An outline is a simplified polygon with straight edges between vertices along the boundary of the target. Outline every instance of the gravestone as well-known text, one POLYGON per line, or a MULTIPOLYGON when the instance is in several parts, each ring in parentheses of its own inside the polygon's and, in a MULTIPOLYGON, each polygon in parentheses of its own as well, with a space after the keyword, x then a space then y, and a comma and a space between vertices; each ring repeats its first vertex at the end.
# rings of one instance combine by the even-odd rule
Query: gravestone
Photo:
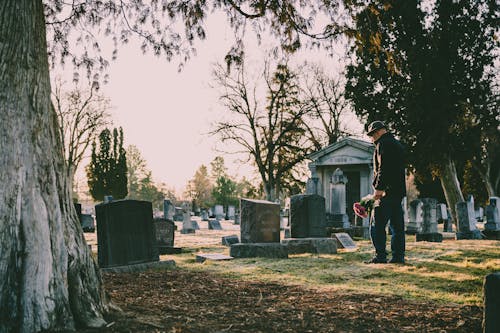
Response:
POLYGON ((99 204, 95 206, 97 222, 98 261, 101 268, 135 264, 159 260, 158 250, 153 222, 152 203, 150 202, 134 200, 119 200, 106 203, 99 204))
POLYGON ((191 220, 191 224, 193 228, 193 229, 198 230, 200 230, 200 227, 197 221, 195 220, 191 220))
POLYGON ((330 210, 331 214, 327 220, 327 226, 337 228, 350 228, 350 225, 348 216, 346 213, 346 188, 347 178, 339 167, 334 172, 331 178, 330 185, 330 210))
POLYGON ((220 221, 214 219, 210 219, 208 222, 208 229, 211 230, 223 230, 222 225, 221 227, 220 221))
POLYGON ((325 238, 293 238, 283 239, 280 243, 286 246, 289 254, 300 254, 304 253, 323 254, 333 254, 337 253, 337 243, 336 239, 323 237, 325 238))
POLYGON ((196 262, 202 263, 206 261, 207 260, 214 261, 229 260, 233 259, 233 257, 218 253, 200 253, 196 255, 196 262))
POLYGON ((183 205, 183 220, 181 232, 182 234, 186 234, 195 233, 196 228, 191 219, 191 215, 189 209, 187 205, 183 205))
POLYGON ((169 221, 174 221, 175 207, 171 201, 172 200, 165 199, 163 203, 164 214, 164 218, 169 221))
POLYGON ((353 250, 353 249, 357 249, 357 246, 354 242, 350 235, 346 233, 335 233, 332 235, 337 241, 338 248, 343 248, 353 250))
POLYGON ((319 178, 315 177, 311 177, 313 178, 309 178, 306 183, 306 194, 318 194, 320 193, 319 184, 319 178))
POLYGON ((202 209, 204 210, 201 210, 201 220, 204 221, 208 221, 209 219, 209 215, 206 209, 202 209))
POLYGON ((233 244, 239 243, 239 239, 237 235, 231 235, 227 236, 223 236, 222 239, 222 245, 229 246, 230 246, 233 244))
POLYGON ((154 220, 156 239, 158 248, 158 253, 162 255, 167 254, 181 253, 181 248, 175 248, 174 245, 175 226, 174 222, 163 218, 158 218, 154 220))
POLYGON ((495 272, 487 275, 484 280, 483 290, 484 296, 483 303, 484 301, 483 324, 482 322, 483 329, 483 333, 498 333, 500 328, 500 272, 495 272))
POLYGON ((182 207, 174 207, 174 211, 173 220, 176 221, 183 221, 184 219, 183 211, 182 207))
POLYGON ((475 211, 475 216, 477 221, 479 222, 483 222, 484 214, 484 209, 482 207, 478 207, 475 211))
POLYGON ((500 198, 496 197, 490 197, 489 204, 486 208, 486 221, 483 232, 488 239, 493 239, 500 240, 500 198))
POLYGON ((235 213, 236 211, 235 206, 229 205, 227 209, 227 219, 230 220, 234 220, 235 218, 235 213))
POLYGON ((422 229, 423 215, 423 204, 421 200, 417 199, 410 202, 409 218, 407 227, 406 228, 406 234, 411 234, 411 235, 419 233, 422 229))
POLYGON ((224 213, 223 206, 221 205, 215 205, 214 208, 214 213, 215 217, 217 220, 221 220, 225 218, 224 213))
POLYGON ((236 213, 235 216, 235 218, 233 222, 234 225, 240 225, 241 221, 241 215, 238 213, 236 213))
POLYGON ((442 242, 443 238, 442 234, 438 233, 437 210, 437 200, 432 198, 422 198, 421 201, 423 205, 422 206, 423 215, 422 218, 422 227, 421 232, 416 234, 416 241, 442 242))
POLYGON ((241 199, 240 201, 241 223, 241 243, 270 243, 274 242, 279 243, 280 239, 280 208, 279 204, 263 200, 241 199))
POLYGON ((452 223, 449 211, 447 208, 446 204, 442 203, 438 205, 437 211, 438 217, 438 223, 444 224, 443 225, 443 232, 453 232, 453 223, 452 223))
POLYGON ((470 201, 466 202, 461 201, 456 204, 456 211, 458 219, 458 230, 456 234, 456 240, 465 239, 482 239, 481 232, 477 229, 475 216, 473 206, 470 201))
POLYGON ((292 238, 326 237, 326 223, 325 202, 325 198, 316 194, 301 194, 297 195, 292 195, 290 202, 290 229, 292 238))

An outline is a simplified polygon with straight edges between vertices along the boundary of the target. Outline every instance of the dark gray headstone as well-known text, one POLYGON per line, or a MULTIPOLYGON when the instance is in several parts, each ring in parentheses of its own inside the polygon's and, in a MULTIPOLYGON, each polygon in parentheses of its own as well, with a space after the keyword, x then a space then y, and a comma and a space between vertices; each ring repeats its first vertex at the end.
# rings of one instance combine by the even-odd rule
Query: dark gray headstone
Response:
POLYGON ((443 238, 442 234, 438 233, 437 208, 438 210, 437 200, 432 198, 421 198, 422 206, 422 231, 416 234, 416 241, 441 242, 443 238))
POLYGON ((231 235, 227 236, 223 236, 222 239, 222 245, 229 246, 230 246, 233 244, 239 243, 239 239, 237 235, 231 235))
POLYGON ((201 220, 204 221, 208 221, 209 219, 209 214, 207 210, 206 209, 202 209, 204 210, 201 210, 201 220))
POLYGON ((488 239, 500 239, 500 198, 496 197, 490 197, 489 204, 486 208, 486 218, 487 222, 484 226, 484 233, 488 239))
POLYGON ((175 226, 174 222, 166 219, 158 218, 154 220, 156 234, 156 238, 158 246, 174 246, 174 234, 175 226))
POLYGON ((319 195, 313 194, 301 194, 292 196, 290 200, 290 221, 291 237, 294 238, 321 237, 326 237, 326 223, 325 202, 325 198, 319 195))
POLYGON ((191 220, 191 224, 193 229, 196 230, 200 230, 200 228, 198 222, 195 220, 191 220))
POLYGON ((171 201, 172 200, 165 199, 164 202, 163 206, 164 210, 164 219, 171 221, 175 220, 174 219, 175 211, 175 207, 171 201))
POLYGON ((255 257, 278 258, 288 258, 288 254, 287 247, 279 243, 238 243, 231 245, 230 251, 230 256, 237 258, 251 258, 255 257))
POLYGON ((184 218, 183 213, 183 209, 180 207, 174 207, 174 211, 173 220, 176 221, 183 221, 184 218))
POLYGON ((220 221, 216 220, 217 219, 213 219, 208 221, 208 229, 211 230, 223 230, 222 225, 221 227, 220 221))
POLYGON ((101 268, 141 263, 159 260, 158 251, 153 221, 152 205, 151 202, 132 200, 119 200, 101 204, 95 206, 97 220, 98 260, 101 268))
POLYGON ((241 243, 279 243, 280 239, 280 204, 262 200, 242 199, 240 201, 241 223, 241 243))
POLYGON ((421 200, 416 199, 410 202, 408 223, 406 227, 406 234, 415 234, 421 232, 422 228, 423 216, 423 204, 421 200))
POLYGON ((485 277, 484 282, 484 304, 483 327, 483 333, 495 333, 499 332, 500 326, 500 272, 496 272, 490 274, 485 277))
POLYGON ((468 202, 462 202, 464 201, 456 203, 456 211, 458 219, 458 231, 456 235, 456 239, 482 239, 481 232, 477 229, 475 215, 473 207, 470 201, 468 202))

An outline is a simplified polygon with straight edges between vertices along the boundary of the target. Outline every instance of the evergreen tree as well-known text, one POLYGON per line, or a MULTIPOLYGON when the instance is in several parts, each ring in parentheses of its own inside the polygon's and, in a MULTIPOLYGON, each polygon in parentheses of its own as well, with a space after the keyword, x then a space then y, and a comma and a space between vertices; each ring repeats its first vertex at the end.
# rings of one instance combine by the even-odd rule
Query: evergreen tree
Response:
POLYGON ((126 153, 123 147, 123 129, 113 129, 112 149, 111 146, 111 131, 107 128, 99 134, 99 149, 97 152, 97 146, 94 141, 92 148, 91 162, 87 168, 87 174, 90 193, 94 200, 102 201, 105 195, 112 195, 114 199, 122 199, 126 197, 127 193, 127 174, 126 153))

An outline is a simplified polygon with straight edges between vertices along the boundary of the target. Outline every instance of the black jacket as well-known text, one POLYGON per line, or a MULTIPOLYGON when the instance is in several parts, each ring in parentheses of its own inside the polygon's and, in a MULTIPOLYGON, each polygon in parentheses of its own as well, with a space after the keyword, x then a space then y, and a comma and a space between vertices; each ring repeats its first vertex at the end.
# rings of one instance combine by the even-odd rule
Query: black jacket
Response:
POLYGON ((385 191, 385 196, 402 198, 406 195, 405 176, 405 153, 402 144, 390 133, 384 133, 375 143, 375 149, 373 159, 374 172, 373 187, 377 190, 385 191))

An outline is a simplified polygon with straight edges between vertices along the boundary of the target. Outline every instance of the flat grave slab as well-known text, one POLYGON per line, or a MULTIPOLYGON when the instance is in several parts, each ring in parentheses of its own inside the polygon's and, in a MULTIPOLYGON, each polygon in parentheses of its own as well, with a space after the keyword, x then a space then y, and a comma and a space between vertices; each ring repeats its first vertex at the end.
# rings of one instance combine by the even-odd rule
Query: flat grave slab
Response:
POLYGON ((357 249, 357 245, 354 242, 350 235, 346 233, 335 233, 331 236, 334 237, 338 242, 338 244, 337 244, 339 248, 343 248, 349 250, 353 250, 357 249))
POLYGON ((206 261, 207 260, 219 261, 224 260, 229 260, 233 259, 233 257, 218 253, 201 253, 196 255, 196 262, 198 262, 202 263, 206 261))
POLYGON ((255 257, 278 258, 288 258, 288 252, 287 247, 279 243, 238 243, 231 245, 230 251, 230 255, 235 258, 251 258, 255 257))
POLYGON ((163 261, 149 262, 144 263, 129 265, 117 266, 104 268, 100 268, 101 272, 123 273, 138 272, 153 268, 174 268, 176 265, 174 260, 161 260, 163 261))

